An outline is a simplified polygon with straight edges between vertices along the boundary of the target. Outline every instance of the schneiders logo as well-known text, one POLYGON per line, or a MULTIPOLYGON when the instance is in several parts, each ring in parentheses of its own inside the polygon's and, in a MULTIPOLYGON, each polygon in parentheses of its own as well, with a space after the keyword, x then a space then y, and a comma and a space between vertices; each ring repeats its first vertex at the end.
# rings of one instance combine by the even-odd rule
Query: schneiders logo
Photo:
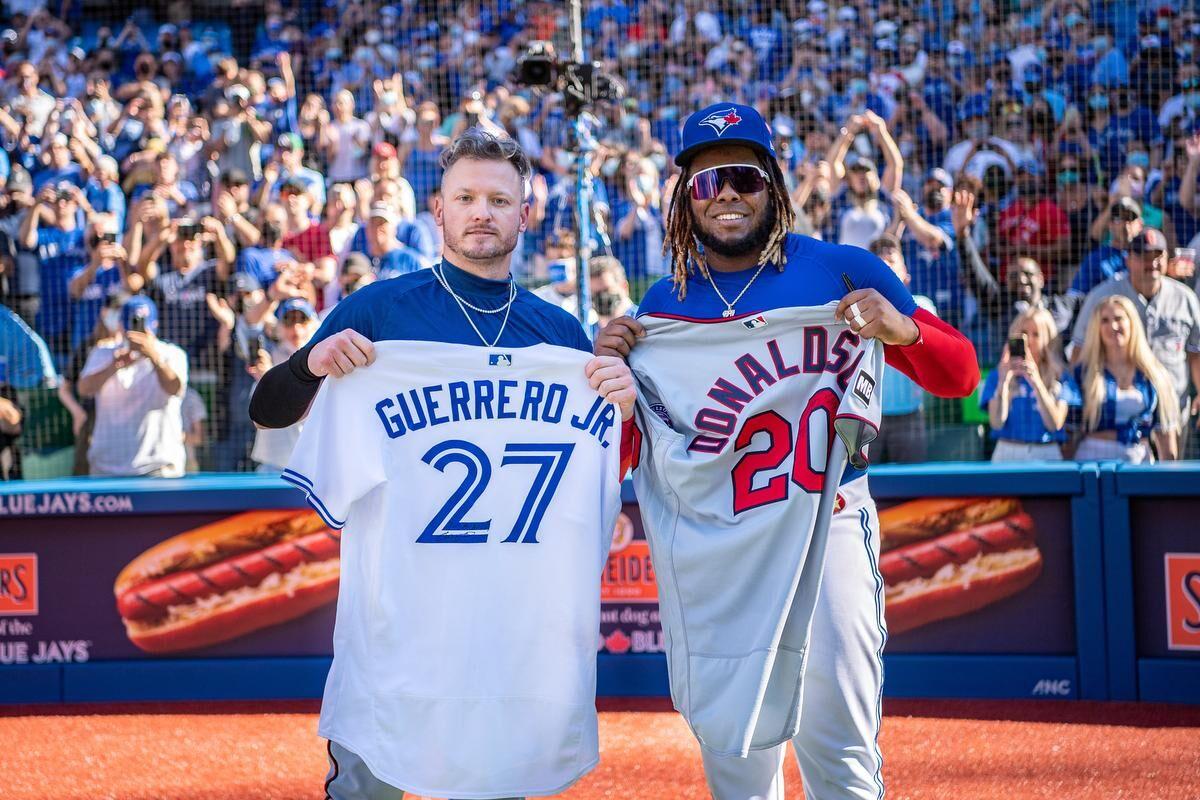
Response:
POLYGON ((1035 685, 1032 691, 1032 696, 1047 696, 1070 697, 1072 692, 1070 679, 1041 679, 1035 685))
POLYGON ((0 616, 35 616, 39 613, 38 600, 38 561, 36 553, 17 553, 13 554, 0 554, 0 616))

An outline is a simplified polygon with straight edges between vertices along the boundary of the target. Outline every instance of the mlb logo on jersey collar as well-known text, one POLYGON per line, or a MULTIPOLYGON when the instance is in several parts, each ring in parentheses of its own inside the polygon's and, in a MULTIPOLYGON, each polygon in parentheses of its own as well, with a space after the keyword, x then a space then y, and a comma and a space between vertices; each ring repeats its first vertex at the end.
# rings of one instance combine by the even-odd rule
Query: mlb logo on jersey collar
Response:
POLYGON ((743 321, 743 325, 749 330, 754 330, 766 326, 768 323, 763 315, 759 315, 743 321))
POLYGON ((489 366, 496 366, 507 367, 512 365, 512 353, 490 353, 488 362, 489 366))

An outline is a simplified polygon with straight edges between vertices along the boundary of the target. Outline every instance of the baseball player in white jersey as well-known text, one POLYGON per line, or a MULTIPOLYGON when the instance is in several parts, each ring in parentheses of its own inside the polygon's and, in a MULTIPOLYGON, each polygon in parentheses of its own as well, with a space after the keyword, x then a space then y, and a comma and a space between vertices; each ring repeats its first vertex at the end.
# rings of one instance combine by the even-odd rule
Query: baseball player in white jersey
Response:
POLYGON ((330 742, 326 797, 332 800, 399 800, 407 792, 451 798, 507 798, 561 793, 599 760, 594 697, 600 578, 619 504, 620 419, 633 416, 633 377, 620 358, 591 357, 590 344, 577 320, 512 283, 510 256, 528 217, 529 162, 514 142, 472 129, 443 153, 442 199, 434 213, 446 237, 443 258, 434 268, 373 283, 340 302, 307 346, 266 374, 252 397, 251 417, 263 427, 286 427, 312 410, 284 477, 302 490, 329 526, 345 527, 332 669, 327 680, 319 731, 330 742))
POLYGON ((648 290, 635 319, 620 317, 600 331, 594 352, 629 358, 639 386, 634 476, 660 587, 673 701, 698 738, 709 788, 718 800, 782 799, 782 764, 788 740, 792 741, 809 800, 883 797, 882 758, 877 747, 884 647, 883 583, 878 572, 879 532, 859 440, 838 488, 838 504, 826 531, 816 531, 813 498, 824 489, 826 460, 838 422, 855 421, 868 433, 877 425, 881 356, 935 395, 966 396, 979 381, 973 348, 961 334, 917 307, 910 294, 880 259, 859 248, 832 245, 787 233, 794 218, 767 126, 754 108, 723 102, 691 115, 685 124, 666 242, 674 258, 674 275, 648 290))

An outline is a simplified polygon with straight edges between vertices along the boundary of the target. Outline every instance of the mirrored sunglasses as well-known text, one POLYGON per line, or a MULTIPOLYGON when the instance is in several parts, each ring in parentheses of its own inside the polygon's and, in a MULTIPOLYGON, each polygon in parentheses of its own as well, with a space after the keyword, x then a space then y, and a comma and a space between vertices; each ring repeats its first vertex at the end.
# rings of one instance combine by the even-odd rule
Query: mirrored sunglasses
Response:
POLYGON ((740 164, 718 166, 699 171, 690 177, 687 184, 692 198, 699 201, 712 199, 718 196, 723 185, 728 181, 735 192, 741 195, 763 192, 769 182, 769 175, 758 165, 740 164))

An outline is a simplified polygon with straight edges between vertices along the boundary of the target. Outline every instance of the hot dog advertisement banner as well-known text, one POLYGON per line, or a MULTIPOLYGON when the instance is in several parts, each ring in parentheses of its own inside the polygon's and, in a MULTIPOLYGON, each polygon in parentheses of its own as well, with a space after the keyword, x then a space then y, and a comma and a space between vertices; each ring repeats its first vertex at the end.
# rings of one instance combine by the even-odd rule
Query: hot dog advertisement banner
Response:
MULTIPOLYGON (((1070 508, 1066 498, 977 497, 973 498, 930 498, 878 505, 882 547, 879 569, 883 581, 889 637, 887 653, 1009 653, 1065 655, 1076 652, 1070 508)), ((618 522, 607 567, 602 580, 602 652, 661 652, 663 647, 650 554, 635 504, 627 504, 618 522)), ((731 589, 715 585, 714 591, 731 589)))
MULTIPOLYGON (((10 518, 0 525, 0 665, 71 663, 108 659, 321 656, 330 655, 339 569, 340 536, 309 510, 294 508, 227 513, 94 515, 10 518)), ((879 565, 890 632, 889 652, 1069 654, 1075 652, 1069 507, 1066 498, 990 498, 919 499, 880 507, 883 552, 879 565)), ((663 652, 653 564, 636 503, 626 503, 616 525, 612 548, 602 579, 598 652, 614 654, 663 652)))

